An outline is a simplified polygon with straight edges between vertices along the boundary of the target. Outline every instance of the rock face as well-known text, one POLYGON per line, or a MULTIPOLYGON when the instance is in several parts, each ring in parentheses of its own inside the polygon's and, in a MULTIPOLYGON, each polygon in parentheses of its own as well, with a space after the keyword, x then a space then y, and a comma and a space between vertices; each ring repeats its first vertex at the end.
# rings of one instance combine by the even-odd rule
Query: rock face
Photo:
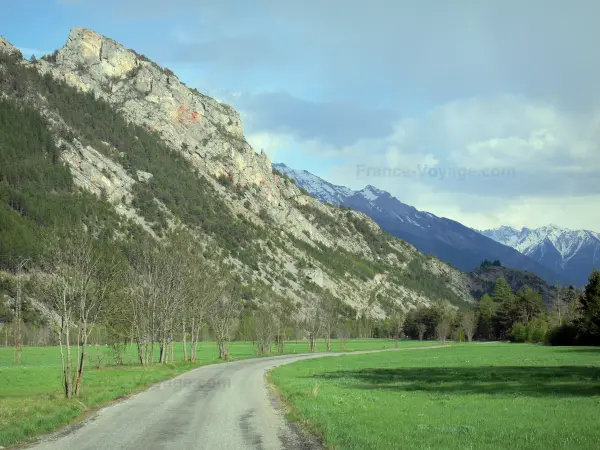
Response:
MULTIPOLYGON (((383 254, 372 239, 382 234, 380 228, 362 213, 335 208, 306 195, 288 178, 274 171, 266 154, 255 152, 245 140, 239 114, 232 108, 185 86, 170 70, 159 66, 147 58, 96 32, 82 28, 73 28, 64 47, 35 64, 23 63, 105 101, 129 121, 157 134, 173 150, 184 156, 195 173, 209 180, 234 214, 264 228, 263 249, 252 269, 231 255, 223 255, 235 266, 245 280, 270 285, 273 290, 301 305, 326 292, 358 310, 381 317, 387 313, 385 305, 394 304, 404 310, 420 304, 428 304, 441 298, 429 295, 427 289, 412 288, 400 281, 407 271, 416 264, 436 287, 431 292, 447 291, 463 301, 472 302, 465 276, 455 269, 423 256, 413 247, 397 239, 388 238, 389 254, 383 254), (369 266, 366 275, 355 268, 369 266), (350 268, 344 274, 337 264, 350 268), (280 247, 272 247, 273 242, 283 242, 280 247), (385 300, 372 302, 372 298, 385 300)), ((70 166, 77 184, 99 195, 105 195, 121 215, 135 219, 150 232, 150 227, 132 206, 136 183, 152 183, 153 173, 139 171, 129 174, 111 154, 81 143, 76 139, 59 143, 64 150, 63 158, 70 166)), ((68 128, 53 111, 44 111, 58 131, 68 128)), ((178 224, 178 218, 171 213, 170 222, 178 224)), ((200 235, 198 239, 211 239, 200 235)))
POLYGON ((9 42, 1 36, 0 37, 0 52, 11 55, 14 54, 20 54, 20 51, 9 42))
POLYGON ((69 35, 66 45, 58 51, 54 65, 43 61, 40 70, 47 71, 84 91, 91 91, 112 104, 131 121, 145 126, 149 129, 160 133, 161 137, 176 149, 180 149, 195 165, 202 166, 216 175, 224 172, 225 165, 214 163, 214 156, 225 154, 240 183, 258 185, 272 169, 268 158, 256 154, 245 141, 239 114, 232 108, 185 86, 169 69, 165 69, 110 39, 84 28, 74 28, 69 35))

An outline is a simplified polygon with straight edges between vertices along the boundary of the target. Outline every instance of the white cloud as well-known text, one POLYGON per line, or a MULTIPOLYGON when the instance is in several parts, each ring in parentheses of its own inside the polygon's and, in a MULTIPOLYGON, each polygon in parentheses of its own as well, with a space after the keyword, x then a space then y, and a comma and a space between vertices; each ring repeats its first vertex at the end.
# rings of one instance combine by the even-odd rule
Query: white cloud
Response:
MULTIPOLYGON (((439 106, 421 116, 399 120, 390 136, 379 139, 364 139, 351 145, 338 147, 315 140, 302 141, 291 133, 281 134, 264 132, 250 138, 253 145, 266 150, 273 160, 291 164, 289 148, 301 153, 306 164, 295 168, 311 170, 331 182, 358 189, 369 183, 389 191, 402 201, 424 210, 460 221, 477 228, 493 227, 502 224, 517 226, 539 226, 550 222, 573 228, 587 228, 600 231, 600 209, 591 207, 600 203, 600 160, 598 149, 600 131, 597 113, 569 115, 547 104, 537 103, 520 96, 495 96, 454 102, 439 106), (366 173, 364 167, 383 169, 400 168, 409 171, 396 174, 385 171, 366 173), (458 169, 472 169, 473 173, 460 176, 458 169)), ((294 153, 293 160, 303 160, 294 153)))

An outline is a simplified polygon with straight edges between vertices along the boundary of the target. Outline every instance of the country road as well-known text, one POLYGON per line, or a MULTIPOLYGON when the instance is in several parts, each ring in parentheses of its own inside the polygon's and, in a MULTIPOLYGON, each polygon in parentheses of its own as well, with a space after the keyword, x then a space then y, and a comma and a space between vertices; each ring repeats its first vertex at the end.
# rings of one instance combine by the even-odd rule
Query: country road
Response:
POLYGON ((42 438, 26 448, 41 450, 106 450, 129 449, 135 450, 168 449, 184 450, 189 449, 223 450, 252 449, 311 449, 320 448, 318 441, 287 422, 275 403, 265 381, 265 372, 280 365, 310 358, 389 351, 422 350, 441 346, 339 353, 326 353, 280 356, 251 359, 201 367, 169 380, 157 384, 145 391, 100 410, 93 416, 83 422, 42 438))

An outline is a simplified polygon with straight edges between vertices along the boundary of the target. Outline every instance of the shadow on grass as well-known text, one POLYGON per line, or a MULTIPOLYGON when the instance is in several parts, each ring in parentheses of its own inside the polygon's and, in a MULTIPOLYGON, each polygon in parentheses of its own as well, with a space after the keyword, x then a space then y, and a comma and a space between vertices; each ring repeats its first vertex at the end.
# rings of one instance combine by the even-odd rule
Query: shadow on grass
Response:
POLYGON ((511 366, 499 367, 485 366, 483 367, 457 368, 438 367, 422 368, 367 369, 353 371, 340 371, 311 377, 315 379, 336 380, 343 381, 348 387, 363 389, 378 389, 396 391, 416 391, 452 394, 478 394, 539 397, 546 396, 600 396, 600 367, 563 366, 547 367, 527 367, 511 366))
POLYGON ((584 353, 588 354, 592 353, 596 353, 600 354, 600 347, 578 347, 562 348, 558 347, 557 350, 562 352, 577 353, 584 353))

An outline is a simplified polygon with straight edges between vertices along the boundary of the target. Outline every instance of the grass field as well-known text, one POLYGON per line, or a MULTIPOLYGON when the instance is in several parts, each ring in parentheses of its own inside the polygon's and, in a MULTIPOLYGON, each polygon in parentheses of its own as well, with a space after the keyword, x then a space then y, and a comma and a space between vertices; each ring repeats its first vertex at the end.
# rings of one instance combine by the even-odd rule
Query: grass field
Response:
POLYGON ((578 348, 550 347, 522 344, 456 344, 447 348, 347 356, 303 361, 275 369, 269 377, 290 406, 289 419, 299 422, 322 436, 327 446, 335 450, 356 449, 587 449, 600 449, 600 348, 578 348))
MULTIPOLYGON (((199 366, 219 362, 215 343, 207 342, 200 345, 197 364, 179 362, 165 365, 156 364, 145 368, 137 365, 135 345, 127 349, 123 366, 116 367, 108 347, 90 347, 86 363, 87 367, 82 395, 76 399, 64 400, 61 389, 61 375, 59 347, 25 347, 23 354, 23 364, 19 366, 14 365, 14 348, 0 348, 0 446, 6 446, 53 430, 82 416, 87 412, 122 396, 139 391, 156 382, 170 378, 199 366), (101 358, 103 367, 100 371, 95 368, 101 358)), ((348 340, 345 349, 349 351, 388 348, 393 347, 393 342, 388 340, 358 340, 348 340)), ((257 356, 251 342, 235 342, 230 345, 231 360, 238 360, 257 356)), ((308 350, 307 342, 295 342, 286 343, 285 353, 304 353, 308 350)), ((332 351, 342 351, 342 341, 333 341, 332 351)), ((176 346, 176 360, 181 360, 183 352, 181 344, 176 346)), ((413 346, 427 344, 405 340, 402 346, 413 346)), ((318 346, 319 351, 325 351, 325 344, 320 342, 318 346)))

